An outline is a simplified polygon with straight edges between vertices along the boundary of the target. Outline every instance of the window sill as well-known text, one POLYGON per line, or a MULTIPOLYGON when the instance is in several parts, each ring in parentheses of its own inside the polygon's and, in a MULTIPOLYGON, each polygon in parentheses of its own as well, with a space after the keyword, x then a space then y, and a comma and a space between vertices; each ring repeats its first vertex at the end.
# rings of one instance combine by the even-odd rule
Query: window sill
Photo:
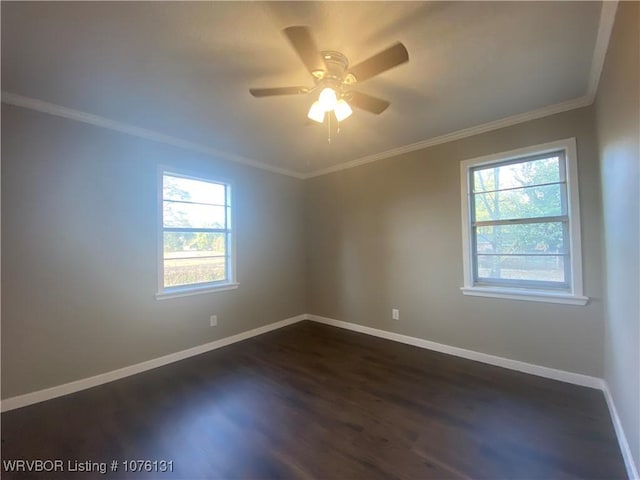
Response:
POLYGON ((200 287, 182 288, 156 293, 155 298, 158 300, 162 300, 181 297, 204 294, 238 289, 239 283, 228 283, 214 286, 211 285, 200 287))
POLYGON ((497 287, 461 287, 461 291, 465 295, 506 299, 552 303, 585 306, 590 298, 583 296, 560 292, 556 293, 548 291, 503 288, 497 287))

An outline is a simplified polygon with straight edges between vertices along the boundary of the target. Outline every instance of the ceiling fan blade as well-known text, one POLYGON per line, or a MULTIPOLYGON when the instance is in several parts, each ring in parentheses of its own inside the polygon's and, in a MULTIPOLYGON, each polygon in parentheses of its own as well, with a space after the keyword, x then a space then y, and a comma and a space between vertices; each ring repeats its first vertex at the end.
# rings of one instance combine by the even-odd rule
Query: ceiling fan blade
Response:
POLYGON ((359 83, 392 68, 408 61, 409 59, 408 52, 402 43, 398 43, 390 47, 367 59, 351 68, 348 73, 352 74, 359 83))
POLYGON ((252 96, 256 97, 260 97, 282 95, 287 95, 302 94, 307 93, 309 89, 307 87, 299 86, 295 86, 291 87, 267 88, 256 88, 248 90, 252 96))
POLYGON ((351 91, 348 103, 354 107, 376 114, 382 113, 390 104, 388 101, 359 92, 355 91, 351 91))
POLYGON ((324 60, 317 48, 309 27, 303 26, 292 26, 284 29, 283 32, 287 37, 296 52, 310 73, 316 77, 313 73, 319 71, 326 72, 327 68, 324 60))

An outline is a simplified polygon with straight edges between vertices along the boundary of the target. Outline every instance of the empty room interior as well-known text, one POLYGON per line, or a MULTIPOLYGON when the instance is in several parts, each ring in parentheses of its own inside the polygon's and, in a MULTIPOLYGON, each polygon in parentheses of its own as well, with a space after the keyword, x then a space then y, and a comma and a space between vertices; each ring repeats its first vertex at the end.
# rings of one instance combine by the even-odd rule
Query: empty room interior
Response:
POLYGON ((332 479, 640 479, 640 62, 639 1, 460 2, 1 2, 1 478, 332 479))

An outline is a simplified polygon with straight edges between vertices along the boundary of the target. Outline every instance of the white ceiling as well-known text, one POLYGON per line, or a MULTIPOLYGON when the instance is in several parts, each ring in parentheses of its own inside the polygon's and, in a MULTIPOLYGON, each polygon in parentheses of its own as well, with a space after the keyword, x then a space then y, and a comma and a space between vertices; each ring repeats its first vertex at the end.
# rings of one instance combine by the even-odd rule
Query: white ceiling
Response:
POLYGON ((2 2, 2 91, 36 99, 154 131, 275 167, 305 174, 385 152, 456 131, 588 96, 602 4, 598 2, 251 2, 118 2, 22 3, 2 2), (407 47, 411 61, 363 83, 358 90, 390 100, 392 105, 379 116, 358 110, 344 122, 328 145, 326 126, 307 126, 306 113, 313 100, 312 95, 260 98, 249 96, 248 88, 313 84, 310 76, 280 30, 289 25, 310 25, 320 50, 340 50, 355 64, 400 40, 407 47))

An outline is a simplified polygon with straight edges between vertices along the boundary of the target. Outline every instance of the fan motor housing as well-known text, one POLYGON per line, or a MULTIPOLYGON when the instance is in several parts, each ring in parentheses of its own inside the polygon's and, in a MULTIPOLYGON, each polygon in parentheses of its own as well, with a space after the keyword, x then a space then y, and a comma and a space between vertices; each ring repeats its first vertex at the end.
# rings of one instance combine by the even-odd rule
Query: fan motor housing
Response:
POLYGON ((345 83, 349 84, 354 82, 356 78, 351 75, 346 73, 349 65, 347 57, 342 53, 335 51, 321 51, 320 53, 323 58, 327 68, 327 72, 318 71, 316 75, 315 71, 314 74, 318 80, 335 80, 338 84, 345 83))

